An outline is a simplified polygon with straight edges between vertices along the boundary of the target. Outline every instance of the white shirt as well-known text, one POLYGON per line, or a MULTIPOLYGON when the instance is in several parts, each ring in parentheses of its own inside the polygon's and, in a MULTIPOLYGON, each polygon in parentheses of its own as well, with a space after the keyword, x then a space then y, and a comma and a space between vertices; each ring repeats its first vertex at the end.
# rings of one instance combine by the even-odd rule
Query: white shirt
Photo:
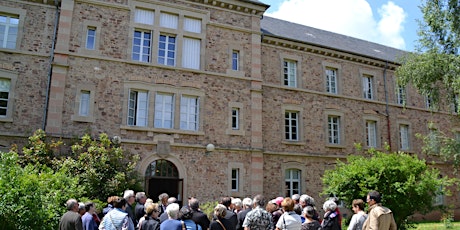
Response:
POLYGON ((285 212, 279 219, 276 225, 276 227, 280 229, 295 230, 300 230, 301 228, 302 223, 301 218, 299 215, 292 211, 288 213, 285 212))
POLYGON ((363 225, 365 221, 367 218, 367 214, 366 214, 362 211, 361 211, 356 214, 353 215, 347 230, 362 230, 363 225))

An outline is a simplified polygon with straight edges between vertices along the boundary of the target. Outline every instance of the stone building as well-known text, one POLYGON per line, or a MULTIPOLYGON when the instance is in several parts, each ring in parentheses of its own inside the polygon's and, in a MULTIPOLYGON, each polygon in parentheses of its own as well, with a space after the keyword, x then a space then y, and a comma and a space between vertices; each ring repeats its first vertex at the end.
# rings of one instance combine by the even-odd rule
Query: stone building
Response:
MULTIPOLYGON (((0 146, 5 148, 24 139, 37 129, 43 129, 51 136, 69 138, 89 133, 95 136, 103 131, 114 137, 128 153, 140 155, 138 170, 145 178, 145 190, 154 200, 163 191, 182 200, 193 195, 206 202, 225 195, 241 197, 262 193, 268 197, 287 196, 296 193, 308 193, 321 202, 325 199, 318 194, 322 191, 321 176, 324 170, 333 168, 337 159, 344 159, 351 154, 360 154, 353 144, 382 149, 387 142, 393 151, 400 150, 411 152, 431 161, 448 176, 452 171, 443 162, 420 153, 422 142, 414 136, 438 130, 455 134, 460 128, 459 121, 450 117, 454 111, 448 105, 432 113, 429 101, 412 88, 399 88, 393 75, 403 51, 377 44, 268 17, 263 15, 269 6, 256 0, 6 0, 0 2, 0 146)), ((450 197, 439 197, 438 201, 458 204, 460 196, 456 193, 450 197)))

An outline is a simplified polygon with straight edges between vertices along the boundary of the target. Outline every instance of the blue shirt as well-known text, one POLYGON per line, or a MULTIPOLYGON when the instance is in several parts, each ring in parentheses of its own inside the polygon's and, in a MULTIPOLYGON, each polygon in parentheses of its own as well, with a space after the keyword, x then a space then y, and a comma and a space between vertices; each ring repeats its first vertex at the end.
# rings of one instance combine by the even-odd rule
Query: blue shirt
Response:
POLYGON ((86 212, 82 217, 83 230, 97 230, 98 228, 98 227, 92 215, 88 212, 86 212))
POLYGON ((177 220, 168 219, 166 220, 160 224, 160 230, 182 230, 182 226, 181 221, 177 220))

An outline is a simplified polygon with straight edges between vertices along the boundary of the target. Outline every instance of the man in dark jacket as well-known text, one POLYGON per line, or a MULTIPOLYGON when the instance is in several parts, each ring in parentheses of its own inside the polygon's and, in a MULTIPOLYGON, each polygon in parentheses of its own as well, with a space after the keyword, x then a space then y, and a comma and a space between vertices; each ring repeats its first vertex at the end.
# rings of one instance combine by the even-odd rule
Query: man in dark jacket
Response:
POLYGON ((189 206, 193 212, 192 216, 192 220, 197 224, 200 225, 203 230, 205 230, 209 228, 210 222, 208 218, 199 208, 199 200, 195 198, 190 198, 189 201, 189 206))
POLYGON ((134 209, 133 205, 135 201, 135 195, 133 190, 126 190, 124 193, 123 197, 126 201, 127 202, 126 209, 125 211, 129 214, 128 215, 131 219, 134 225, 135 226, 139 225, 134 214, 134 209))
POLYGON ((136 221, 139 222, 140 218, 142 218, 145 214, 144 205, 146 201, 147 197, 146 198, 145 192, 137 192, 136 195, 136 200, 135 213, 136 221))
POLYGON ((236 213, 235 213, 231 210, 230 209, 231 201, 231 197, 223 197, 222 199, 221 197, 220 204, 221 204, 227 207, 227 210, 226 215, 224 219, 228 220, 231 224, 232 228, 226 230, 236 230, 236 227, 238 223, 237 217, 236 213))
POLYGON ((78 201, 74 199, 69 199, 66 203, 67 210, 68 210, 61 218, 59 225, 59 230, 83 230, 82 221, 81 217, 78 213, 79 207, 78 201))
POLYGON ((237 230, 244 230, 243 226, 242 226, 247 213, 251 211, 252 209, 253 203, 252 199, 247 197, 248 198, 244 198, 242 202, 243 206, 243 210, 238 213, 237 216, 238 223, 237 226, 237 230))

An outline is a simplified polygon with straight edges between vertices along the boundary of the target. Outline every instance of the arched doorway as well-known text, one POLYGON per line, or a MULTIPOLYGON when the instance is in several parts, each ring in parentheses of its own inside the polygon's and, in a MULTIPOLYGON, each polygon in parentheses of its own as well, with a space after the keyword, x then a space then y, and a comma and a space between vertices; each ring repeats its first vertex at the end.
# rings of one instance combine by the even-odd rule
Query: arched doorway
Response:
POLYGON ((159 159, 150 163, 145 172, 145 187, 147 190, 148 197, 154 200, 154 201, 158 201, 158 196, 162 193, 167 193, 171 197, 176 197, 180 205, 182 205, 183 185, 183 179, 179 179, 179 173, 177 168, 172 162, 163 159, 159 159))

